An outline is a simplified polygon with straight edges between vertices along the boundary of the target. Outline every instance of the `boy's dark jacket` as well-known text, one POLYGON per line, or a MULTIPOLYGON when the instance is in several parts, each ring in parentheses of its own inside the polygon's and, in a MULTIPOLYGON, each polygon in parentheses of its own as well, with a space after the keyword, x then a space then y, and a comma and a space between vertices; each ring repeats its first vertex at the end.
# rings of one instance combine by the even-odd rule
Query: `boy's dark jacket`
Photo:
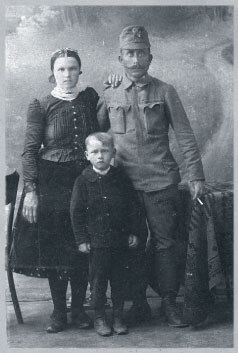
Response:
POLYGON ((73 229, 77 244, 80 245, 81 243, 90 242, 92 247, 97 248, 111 247, 115 248, 119 248, 128 246, 128 235, 133 234, 139 236, 140 211, 136 193, 128 177, 120 169, 111 166, 109 172, 104 176, 97 174, 90 164, 76 180, 74 186, 72 194, 70 210, 73 229))

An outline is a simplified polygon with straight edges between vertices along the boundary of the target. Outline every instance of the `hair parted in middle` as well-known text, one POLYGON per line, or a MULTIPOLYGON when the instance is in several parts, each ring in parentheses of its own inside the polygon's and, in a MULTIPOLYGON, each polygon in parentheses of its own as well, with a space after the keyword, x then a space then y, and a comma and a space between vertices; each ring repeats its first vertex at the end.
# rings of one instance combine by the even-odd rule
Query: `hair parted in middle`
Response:
POLYGON ((68 57, 72 57, 76 59, 79 65, 79 69, 81 69, 81 60, 77 50, 70 48, 63 48, 57 50, 52 53, 50 61, 50 68, 52 73, 50 74, 49 78, 49 82, 54 83, 55 83, 55 79, 53 74, 54 66, 55 62, 58 58, 67 56, 68 57))
POLYGON ((80 58, 77 50, 70 48, 64 48, 57 50, 52 53, 50 61, 50 66, 52 73, 54 69, 54 64, 57 58, 62 57, 66 57, 64 56, 71 57, 72 57, 76 59, 79 65, 79 68, 81 68, 81 60, 80 58))

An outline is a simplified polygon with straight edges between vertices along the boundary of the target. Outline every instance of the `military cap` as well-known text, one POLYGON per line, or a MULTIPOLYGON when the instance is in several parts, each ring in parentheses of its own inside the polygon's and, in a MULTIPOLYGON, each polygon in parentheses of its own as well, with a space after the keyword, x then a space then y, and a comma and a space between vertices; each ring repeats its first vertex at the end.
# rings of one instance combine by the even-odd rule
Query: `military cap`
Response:
POLYGON ((138 25, 134 26, 129 26, 124 28, 121 33, 119 38, 120 44, 120 48, 123 49, 139 49, 150 48, 150 44, 147 32, 143 26, 139 26, 138 25))

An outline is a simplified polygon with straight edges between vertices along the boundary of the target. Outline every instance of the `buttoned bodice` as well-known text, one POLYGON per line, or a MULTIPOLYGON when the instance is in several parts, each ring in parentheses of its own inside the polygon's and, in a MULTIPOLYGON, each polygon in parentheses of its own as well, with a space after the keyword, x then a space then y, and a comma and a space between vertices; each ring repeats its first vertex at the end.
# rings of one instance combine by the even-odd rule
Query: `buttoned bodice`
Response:
POLYGON ((40 158, 57 162, 67 162, 76 160, 85 161, 84 150, 85 152, 85 139, 89 134, 98 130, 96 115, 96 106, 98 99, 97 93, 90 87, 83 91, 72 101, 67 101, 59 99, 49 95, 40 100, 34 99, 29 106, 27 116, 27 125, 23 156, 23 176, 25 182, 33 182, 37 181, 38 170, 37 169, 37 159, 40 158))

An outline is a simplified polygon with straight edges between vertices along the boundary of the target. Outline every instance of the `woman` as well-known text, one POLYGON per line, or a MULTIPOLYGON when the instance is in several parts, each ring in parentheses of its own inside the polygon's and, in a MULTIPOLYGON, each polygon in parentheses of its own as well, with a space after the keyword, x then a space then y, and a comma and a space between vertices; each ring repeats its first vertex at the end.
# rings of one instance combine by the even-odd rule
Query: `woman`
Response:
POLYGON ((89 134, 98 130, 96 115, 96 108, 99 97, 95 90, 89 87, 80 92, 77 86, 78 79, 81 72, 81 61, 77 51, 69 48, 56 51, 52 56, 50 64, 52 73, 49 80, 57 83, 51 94, 41 99, 34 99, 28 108, 26 133, 23 156, 23 168, 24 188, 15 224, 14 239, 11 255, 11 265, 14 271, 28 275, 48 278, 54 307, 50 323, 47 329, 47 333, 54 333, 64 330, 67 324, 66 305, 66 294, 68 279, 70 279, 72 295, 71 310, 72 322, 80 328, 87 328, 90 324, 90 319, 83 310, 83 306, 88 280, 88 260, 86 255, 78 253, 71 226, 69 212, 69 204, 73 185, 76 177, 80 174, 87 164, 84 154, 85 148, 84 141, 89 134))

